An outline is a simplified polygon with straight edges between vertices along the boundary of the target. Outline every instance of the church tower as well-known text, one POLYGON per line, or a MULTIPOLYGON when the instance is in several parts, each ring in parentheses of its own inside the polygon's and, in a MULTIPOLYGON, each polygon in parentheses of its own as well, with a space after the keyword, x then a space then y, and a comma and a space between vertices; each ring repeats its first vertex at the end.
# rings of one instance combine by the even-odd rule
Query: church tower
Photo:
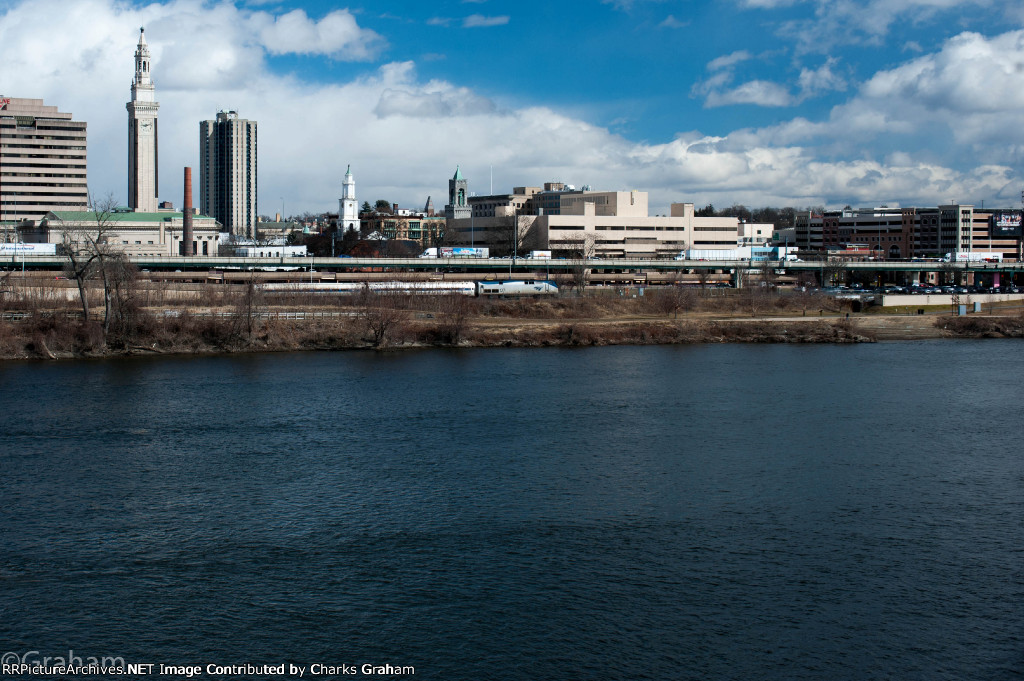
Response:
POLYGON ((445 216, 447 220, 456 219, 467 219, 471 217, 471 210, 468 204, 468 183, 462 176, 458 165, 455 174, 449 182, 449 201, 445 208, 445 216))
POLYGON ((344 178, 342 197, 339 201, 339 217, 338 224, 339 232, 343 234, 350 228, 354 229, 358 234, 360 227, 358 209, 355 193, 355 183, 349 165, 344 178))
POLYGON ((135 55, 135 75, 131 88, 131 101, 126 104, 128 115, 128 205, 132 210, 142 212, 153 212, 157 211, 158 181, 158 156, 157 113, 159 105, 155 100, 155 91, 151 76, 151 59, 143 28, 141 32, 135 55))

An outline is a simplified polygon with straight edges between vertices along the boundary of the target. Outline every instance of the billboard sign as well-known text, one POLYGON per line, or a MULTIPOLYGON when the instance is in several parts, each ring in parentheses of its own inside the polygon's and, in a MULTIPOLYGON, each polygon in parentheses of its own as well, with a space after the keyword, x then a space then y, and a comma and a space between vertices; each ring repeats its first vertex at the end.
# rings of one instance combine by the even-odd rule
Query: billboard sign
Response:
POLYGON ((993 238, 1022 238, 1022 217, 1020 213, 1002 212, 1000 213, 995 213, 991 216, 990 229, 990 233, 993 238))

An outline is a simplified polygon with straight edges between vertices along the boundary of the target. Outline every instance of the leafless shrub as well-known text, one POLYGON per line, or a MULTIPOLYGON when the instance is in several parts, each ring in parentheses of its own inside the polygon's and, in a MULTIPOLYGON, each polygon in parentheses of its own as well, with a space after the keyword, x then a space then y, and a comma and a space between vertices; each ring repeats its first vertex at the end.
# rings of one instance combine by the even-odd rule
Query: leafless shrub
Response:
POLYGON ((358 317, 370 342, 374 348, 383 348, 400 341, 405 333, 408 316, 408 305, 407 296, 389 292, 371 291, 367 288, 358 295, 358 317))
POLYGON ((464 295, 453 294, 451 295, 438 296, 432 301, 439 316, 436 327, 442 342, 458 346, 464 336, 469 316, 474 307, 472 299, 464 295))
POLYGON ((951 316, 938 318, 934 324, 955 336, 974 337, 1006 337, 1019 338, 1024 337, 1024 317, 1018 315, 1010 317, 951 316))

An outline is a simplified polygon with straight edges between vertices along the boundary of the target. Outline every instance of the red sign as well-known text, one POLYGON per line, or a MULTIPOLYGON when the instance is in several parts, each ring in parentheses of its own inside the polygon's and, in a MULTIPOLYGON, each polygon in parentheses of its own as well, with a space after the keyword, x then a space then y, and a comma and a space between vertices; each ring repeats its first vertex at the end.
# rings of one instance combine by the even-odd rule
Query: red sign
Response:
POLYGON ((10 98, 0 98, 0 110, 5 110, 9 104, 10 102, 10 98))

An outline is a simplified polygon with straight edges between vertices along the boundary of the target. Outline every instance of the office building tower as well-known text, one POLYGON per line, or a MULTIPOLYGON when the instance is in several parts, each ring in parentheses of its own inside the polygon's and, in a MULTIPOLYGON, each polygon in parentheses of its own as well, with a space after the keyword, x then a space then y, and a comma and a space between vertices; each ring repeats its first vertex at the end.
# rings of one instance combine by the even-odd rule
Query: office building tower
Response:
POLYGON ((45 106, 42 99, 27 99, 0 96, 0 221, 9 222, 24 220, 40 220, 50 211, 85 210, 89 204, 87 179, 86 123, 72 120, 72 114, 59 112, 56 106, 45 106))
POLYGON ((223 230, 239 236, 254 237, 257 218, 257 122, 239 118, 236 111, 220 111, 215 119, 200 122, 200 211, 221 223, 223 230))

